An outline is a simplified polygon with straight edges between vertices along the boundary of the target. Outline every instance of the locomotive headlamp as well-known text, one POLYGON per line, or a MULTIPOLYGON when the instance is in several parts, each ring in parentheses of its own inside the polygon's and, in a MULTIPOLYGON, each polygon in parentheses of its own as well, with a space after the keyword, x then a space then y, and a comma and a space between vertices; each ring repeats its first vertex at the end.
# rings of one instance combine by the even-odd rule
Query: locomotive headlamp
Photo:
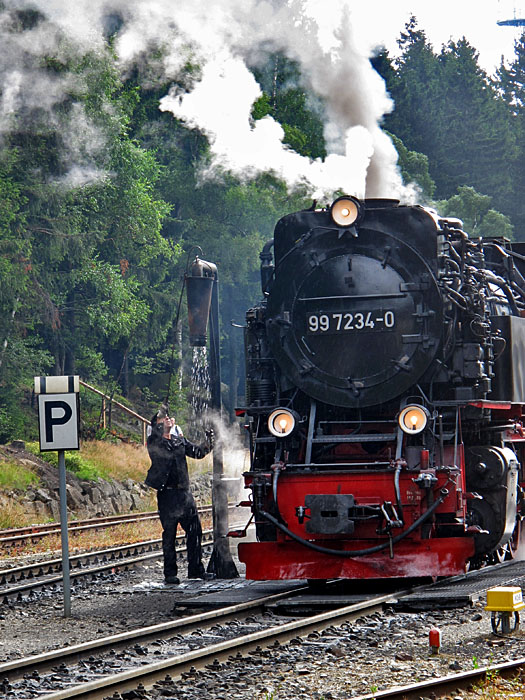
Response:
POLYGON ((332 219, 337 226, 342 227, 348 227, 356 223, 363 215, 362 205, 356 198, 345 196, 335 200, 331 207, 330 211, 332 219))
POLYGON ((400 413, 398 417, 398 424, 403 431, 408 434, 417 434, 423 431, 427 424, 430 417, 428 410, 422 406, 418 405, 408 405, 400 413))
POLYGON ((268 419, 268 427, 271 434, 277 437, 283 438, 289 436, 294 430, 296 423, 295 417, 289 409, 278 408, 271 413, 268 419))

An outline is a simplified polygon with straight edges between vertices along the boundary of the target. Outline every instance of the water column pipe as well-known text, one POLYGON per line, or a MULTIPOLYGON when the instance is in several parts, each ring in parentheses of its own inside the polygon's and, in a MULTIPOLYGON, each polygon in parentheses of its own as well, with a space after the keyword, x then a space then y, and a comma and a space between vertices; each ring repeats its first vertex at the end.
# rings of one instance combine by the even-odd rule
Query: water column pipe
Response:
MULTIPOLYGON (((206 346, 207 338, 207 323, 209 319, 210 353, 209 364, 211 403, 211 408, 222 421, 220 353, 218 272, 216 266, 196 257, 186 278, 190 332, 190 345, 198 347, 206 346)), ((213 449, 212 509, 214 542, 213 552, 208 565, 208 572, 215 574, 217 578, 236 578, 239 574, 231 555, 227 534, 229 530, 228 521, 228 497, 226 484, 223 478, 223 451, 220 439, 213 449)))

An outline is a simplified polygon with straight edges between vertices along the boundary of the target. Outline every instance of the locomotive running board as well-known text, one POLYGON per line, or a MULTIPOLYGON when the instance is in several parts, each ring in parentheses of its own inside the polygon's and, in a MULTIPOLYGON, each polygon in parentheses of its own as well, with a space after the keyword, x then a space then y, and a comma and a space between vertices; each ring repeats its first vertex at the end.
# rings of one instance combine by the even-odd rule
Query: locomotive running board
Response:
POLYGON ((335 578, 364 579, 430 577, 459 575, 465 573, 467 560, 474 555, 474 541, 470 538, 439 538, 415 542, 399 543, 394 546, 394 558, 390 558, 383 552, 352 558, 322 554, 293 541, 241 543, 238 548, 239 559, 246 564, 246 578, 256 580, 283 579, 331 579, 335 578))

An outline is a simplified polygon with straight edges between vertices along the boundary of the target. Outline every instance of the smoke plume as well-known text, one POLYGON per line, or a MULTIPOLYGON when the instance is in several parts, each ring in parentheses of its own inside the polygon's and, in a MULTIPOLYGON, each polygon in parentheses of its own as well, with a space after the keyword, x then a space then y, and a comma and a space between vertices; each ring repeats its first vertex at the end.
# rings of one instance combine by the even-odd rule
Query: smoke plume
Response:
MULTIPOLYGON (((315 196, 341 190, 358 196, 411 198, 411 191, 403 186, 396 165, 397 156, 392 143, 380 128, 381 118, 393 107, 383 82, 369 63, 369 50, 355 39, 363 27, 355 26, 349 9, 342 2, 333 2, 331 42, 325 40, 306 0, 222 0, 218 3, 197 3, 193 0, 134 0, 76 0, 5 0, 0 7, 0 34, 4 48, 1 58, 0 135, 11 127, 13 117, 44 110, 51 124, 56 124, 55 106, 73 89, 71 74, 50 74, 42 69, 41 56, 67 57, 72 52, 103 52, 109 34, 124 76, 129 67, 148 63, 148 80, 176 79, 189 62, 198 68, 185 92, 173 88, 160 102, 159 108, 208 134, 213 158, 204 175, 211 176, 226 169, 246 178, 260 171, 272 170, 293 186, 302 184, 315 196), (270 52, 281 52, 299 64, 304 88, 323 99, 326 114, 325 135, 329 153, 324 161, 305 158, 283 144, 283 129, 269 116, 254 123, 250 111, 261 90, 249 68, 265 62, 270 52), (16 27, 16 16, 23 9, 33 13, 33 25, 16 27), (153 62, 151 49, 159 49, 153 62)), ((94 158, 103 150, 103 142, 95 136, 96 126, 78 112, 71 115, 64 144, 68 144, 69 172, 76 185, 89 180, 94 158)))

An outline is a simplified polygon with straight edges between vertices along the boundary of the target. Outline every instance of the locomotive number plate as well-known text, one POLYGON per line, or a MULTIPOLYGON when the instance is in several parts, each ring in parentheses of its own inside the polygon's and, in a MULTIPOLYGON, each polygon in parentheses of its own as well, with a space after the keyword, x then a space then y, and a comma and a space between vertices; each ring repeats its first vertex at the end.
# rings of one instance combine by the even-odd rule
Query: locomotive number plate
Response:
POLYGON ((373 310, 353 313, 348 312, 310 313, 307 316, 307 331, 309 335, 331 334, 360 331, 381 331, 394 329, 395 325, 395 316, 393 311, 373 310))

